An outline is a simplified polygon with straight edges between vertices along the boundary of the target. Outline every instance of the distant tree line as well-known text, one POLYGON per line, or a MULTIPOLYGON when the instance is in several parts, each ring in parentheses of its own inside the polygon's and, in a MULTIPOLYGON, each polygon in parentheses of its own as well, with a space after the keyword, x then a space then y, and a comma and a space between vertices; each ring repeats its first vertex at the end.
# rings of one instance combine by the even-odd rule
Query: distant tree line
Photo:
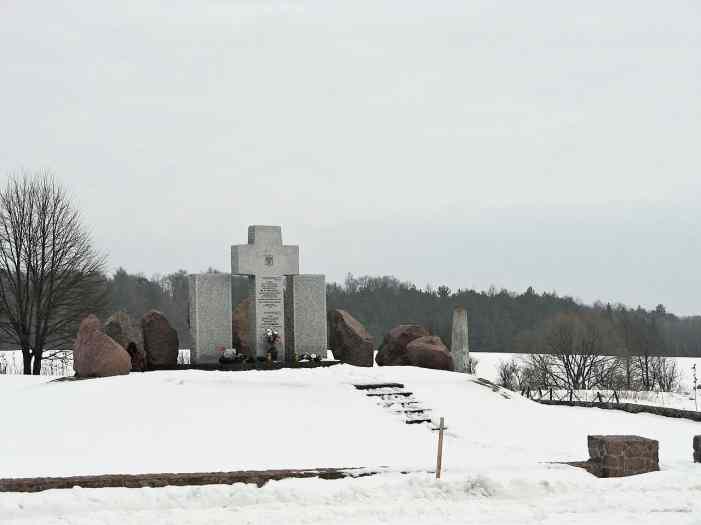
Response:
POLYGON ((631 309, 621 305, 601 304, 585 305, 568 296, 560 296, 554 292, 537 293, 531 286, 523 294, 492 288, 482 292, 460 289, 453 291, 446 286, 418 288, 415 284, 401 281, 392 276, 372 277, 355 277, 349 274, 343 284, 329 284, 327 288, 328 309, 340 308, 348 311, 366 326, 377 342, 393 327, 402 323, 416 323, 424 326, 450 344, 453 307, 463 306, 468 310, 470 349, 479 352, 520 352, 525 353, 542 351, 545 346, 536 344, 538 333, 546 329, 546 323, 562 315, 600 319, 612 325, 609 331, 616 336, 606 345, 606 351, 615 354, 701 356, 701 317, 681 318, 667 312, 661 304, 651 311, 640 308, 631 309))

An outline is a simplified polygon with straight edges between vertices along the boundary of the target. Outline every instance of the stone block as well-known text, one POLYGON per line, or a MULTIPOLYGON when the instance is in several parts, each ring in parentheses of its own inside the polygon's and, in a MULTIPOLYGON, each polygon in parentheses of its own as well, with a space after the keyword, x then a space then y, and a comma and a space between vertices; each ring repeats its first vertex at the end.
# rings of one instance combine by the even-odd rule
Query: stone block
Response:
POLYGON ((659 442, 638 436, 613 435, 603 436, 588 436, 588 445, 590 457, 589 463, 590 471, 595 475, 602 478, 615 477, 622 477, 657 471, 659 470, 659 442))
POLYGON ((216 364, 219 360, 221 348, 230 348, 232 344, 232 330, 231 275, 220 273, 209 273, 189 275, 190 311, 190 328, 193 344, 191 351, 191 363, 196 364, 216 364))
POLYGON ((286 340, 288 356, 306 354, 316 354, 325 359, 328 347, 326 313, 326 284, 324 275, 293 275, 287 277, 285 300, 286 340))

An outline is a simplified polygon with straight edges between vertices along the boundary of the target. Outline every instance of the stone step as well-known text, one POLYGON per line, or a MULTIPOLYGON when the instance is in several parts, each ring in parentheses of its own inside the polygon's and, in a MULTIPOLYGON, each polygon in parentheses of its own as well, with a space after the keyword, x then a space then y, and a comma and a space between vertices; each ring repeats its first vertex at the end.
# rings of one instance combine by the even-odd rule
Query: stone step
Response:
POLYGON ((354 387, 359 390, 366 390, 388 388, 398 388, 403 389, 405 385, 398 383, 378 383, 374 384, 355 384, 354 387))
POLYGON ((406 403, 393 402, 383 403, 377 403, 385 408, 392 410, 397 410, 420 409, 426 409, 417 401, 413 401, 406 403))
POLYGON ((400 399, 392 401, 383 401, 377 402, 387 408, 397 405, 402 406, 413 406, 421 404, 418 400, 408 400, 402 397, 400 399))
POLYGON ((416 419, 408 419, 404 422, 407 424, 414 424, 427 423, 431 423, 431 419, 429 418, 418 418, 416 419))
POLYGON ((366 396, 371 397, 394 396, 400 396, 407 397, 413 395, 413 393, 411 392, 403 392, 399 391, 401 392, 379 392, 375 393, 375 392, 366 393, 366 396))
POLYGON ((379 388, 367 389, 363 391, 367 393, 365 394, 372 393, 378 394, 381 393, 387 393, 406 392, 407 390, 403 387, 381 387, 383 388, 379 388))
POLYGON ((358 390, 364 391, 366 397, 373 397, 378 398, 378 404, 384 408, 389 409, 392 414, 401 416, 406 424, 412 424, 431 423, 431 418, 426 414, 432 410, 420 405, 419 401, 413 398, 413 392, 405 390, 405 385, 398 383, 376 383, 372 384, 354 384, 353 386, 358 390))

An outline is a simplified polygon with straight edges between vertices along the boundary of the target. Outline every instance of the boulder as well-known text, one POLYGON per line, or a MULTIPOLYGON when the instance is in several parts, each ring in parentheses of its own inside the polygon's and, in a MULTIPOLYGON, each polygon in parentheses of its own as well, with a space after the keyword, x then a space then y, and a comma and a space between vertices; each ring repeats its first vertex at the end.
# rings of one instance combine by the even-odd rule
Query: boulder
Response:
POLYGON ((239 353, 251 356, 249 340, 250 310, 252 303, 251 298, 249 297, 240 302, 234 310, 232 314, 232 345, 239 353))
POLYGON ((144 315, 141 321, 141 325, 148 369, 176 367, 177 363, 179 348, 179 342, 177 332, 172 327, 166 317, 160 312, 155 310, 151 310, 144 315))
POLYGON ((380 366, 410 365, 407 353, 407 345, 412 341, 421 337, 429 336, 430 332, 426 329, 418 325, 399 325, 388 332, 385 336, 383 342, 378 351, 376 358, 376 363, 380 366))
POLYGON ((357 366, 373 367, 374 344, 373 339, 362 324, 344 310, 330 310, 327 315, 328 329, 328 342, 335 358, 345 363, 357 366))
POLYGON ((436 336, 425 336, 413 340, 407 346, 407 358, 411 366, 442 370, 454 371, 454 363, 453 358, 449 351, 440 338, 436 336))
POLYGON ((112 315, 107 321, 104 328, 105 333, 123 347, 127 352, 131 359, 131 370, 141 372, 146 370, 146 356, 143 343, 143 337, 141 329, 137 324, 126 312, 121 311, 112 315))
POLYGON ((102 325, 98 318, 93 315, 89 315, 81 323, 77 337, 74 344, 73 357, 74 361, 73 366, 78 377, 104 377, 128 374, 131 368, 131 361, 128 352, 110 337, 104 333, 102 325))

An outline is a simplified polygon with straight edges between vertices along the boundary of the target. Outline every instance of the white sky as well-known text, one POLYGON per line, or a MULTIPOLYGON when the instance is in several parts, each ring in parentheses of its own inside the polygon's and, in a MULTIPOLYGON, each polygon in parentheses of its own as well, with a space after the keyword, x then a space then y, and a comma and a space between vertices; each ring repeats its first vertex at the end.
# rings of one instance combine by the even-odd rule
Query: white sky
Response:
POLYGON ((73 192, 100 248, 109 254, 110 265, 148 274, 229 266, 229 245, 245 242, 247 224, 282 224, 286 242, 301 245, 302 271, 341 281, 346 273, 392 274, 404 280, 461 287, 554 290, 589 302, 599 299, 653 307, 659 302, 680 314, 701 313, 701 213, 698 206, 701 169, 701 4, 697 1, 413 1, 204 2, 98 1, 44 2, 0 0, 0 174, 22 169, 50 168, 73 192))

